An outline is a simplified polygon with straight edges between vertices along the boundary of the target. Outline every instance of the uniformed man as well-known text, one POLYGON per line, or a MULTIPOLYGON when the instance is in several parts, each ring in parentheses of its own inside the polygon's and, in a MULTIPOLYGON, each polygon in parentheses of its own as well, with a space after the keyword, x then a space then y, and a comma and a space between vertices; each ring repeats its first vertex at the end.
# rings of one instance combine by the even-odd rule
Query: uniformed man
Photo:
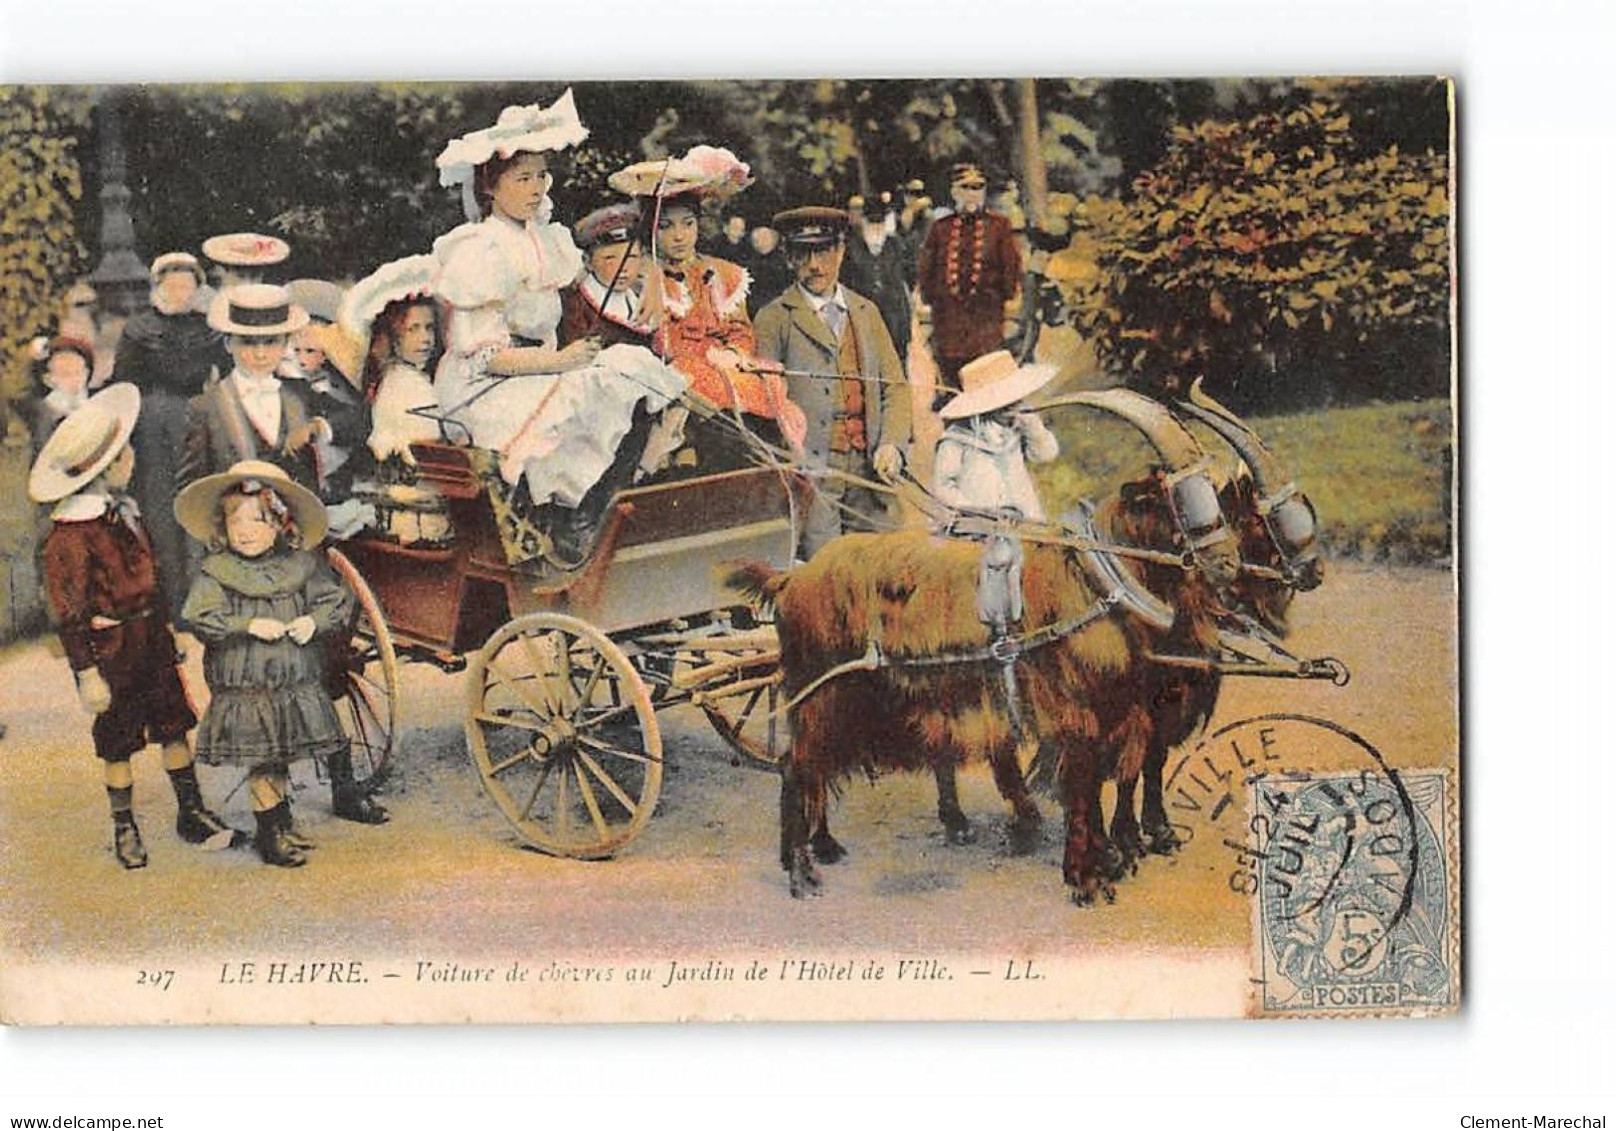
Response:
POLYGON ((955 209, 937 220, 926 235, 917 262, 917 283, 921 298, 931 309, 931 350, 939 378, 933 410, 960 391, 959 370, 966 362, 999 349, 1004 341, 1003 324, 1007 307, 1018 296, 1021 283, 1021 258, 1008 220, 985 209, 987 181, 982 169, 972 162, 955 164, 950 181, 955 209))

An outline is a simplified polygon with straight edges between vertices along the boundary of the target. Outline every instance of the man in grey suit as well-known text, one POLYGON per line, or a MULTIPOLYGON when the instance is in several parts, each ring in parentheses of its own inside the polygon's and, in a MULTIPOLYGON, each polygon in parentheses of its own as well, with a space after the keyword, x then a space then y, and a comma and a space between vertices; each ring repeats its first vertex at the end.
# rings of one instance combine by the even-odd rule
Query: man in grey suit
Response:
POLYGON ((911 395, 899 357, 878 308, 870 300, 842 286, 839 279, 850 220, 846 211, 823 207, 801 207, 775 215, 773 225, 781 234, 797 283, 758 313, 754 324, 758 356, 784 365, 792 398, 807 415, 806 449, 810 462, 833 473, 818 477, 816 500, 809 510, 801 553, 806 559, 831 539, 847 531, 889 528, 897 522, 896 500, 890 493, 863 486, 846 477, 893 483, 901 473, 911 436, 911 395))

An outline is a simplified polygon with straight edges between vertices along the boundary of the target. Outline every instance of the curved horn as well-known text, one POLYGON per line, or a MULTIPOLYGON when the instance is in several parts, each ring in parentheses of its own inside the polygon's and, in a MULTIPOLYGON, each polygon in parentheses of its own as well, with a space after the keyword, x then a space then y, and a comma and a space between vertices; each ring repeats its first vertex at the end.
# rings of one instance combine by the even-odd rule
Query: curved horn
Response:
POLYGON ((1090 407, 1116 415, 1134 425, 1148 439, 1159 455, 1172 471, 1182 471, 1207 458, 1204 450, 1185 425, 1160 403, 1132 390, 1120 387, 1101 391, 1084 392, 1057 397, 1038 404, 1039 409, 1070 406, 1090 407))
POLYGON ((1258 496, 1271 497, 1291 484, 1291 478, 1281 462, 1248 425, 1231 411, 1202 390, 1202 378, 1197 378, 1191 386, 1188 402, 1179 401, 1179 407, 1189 415, 1200 421, 1216 432, 1235 449, 1250 470, 1258 496))

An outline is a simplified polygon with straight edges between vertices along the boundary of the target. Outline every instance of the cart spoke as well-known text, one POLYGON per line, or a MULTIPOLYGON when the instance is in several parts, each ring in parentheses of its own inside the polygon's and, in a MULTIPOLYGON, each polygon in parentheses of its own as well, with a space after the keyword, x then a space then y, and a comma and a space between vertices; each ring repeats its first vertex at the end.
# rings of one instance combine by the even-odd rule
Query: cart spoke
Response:
MULTIPOLYGON (((592 772, 631 816, 637 811, 637 805, 615 780, 611 778, 600 764, 585 751, 577 750, 578 761, 592 772)), ((582 770, 580 769, 580 778, 582 781, 582 770)))
POLYGON ((573 715, 573 719, 575 723, 581 720, 584 711, 589 704, 599 683, 600 679, 606 668, 606 658, 602 655, 597 655, 584 688, 579 693, 578 705, 573 715))
POLYGON ((661 763, 661 758, 612 745, 587 735, 579 734, 575 736, 576 742, 603 755, 622 758, 648 765, 661 763))
POLYGON ((564 770, 557 778, 558 783, 556 807, 556 821, 559 839, 564 843, 570 839, 572 818, 568 793, 568 776, 564 770))
POLYGON ((528 820, 554 765, 552 761, 546 761, 541 767, 531 793, 526 804, 521 811, 519 820, 528 820))
MULTIPOLYGON (((556 674, 552 669, 557 666, 557 656, 545 657, 540 649, 538 639, 530 633, 522 633, 518 637, 533 669, 533 677, 540 687, 547 701, 540 714, 558 715, 564 712, 561 698, 554 694, 553 680, 556 674)), ((556 632, 545 633, 545 645, 554 653, 556 632)))
POLYGON ((489 770, 490 776, 497 776, 509 769, 533 758, 534 752, 532 746, 526 746, 515 754, 496 763, 491 764, 489 770))
POLYGON ((514 715, 500 715, 484 711, 475 713, 472 718, 487 725, 517 728, 538 733, 546 733, 547 729, 543 723, 520 716, 514 715))
POLYGON ((533 696, 519 681, 510 675, 491 658, 487 664, 487 670, 491 673, 533 712, 540 718, 553 717, 559 712, 554 706, 541 701, 533 696))
POLYGON ((601 709, 600 713, 586 717, 580 717, 574 720, 576 731, 594 730, 625 715, 632 713, 635 709, 631 703, 618 706, 601 709))
POLYGON ((577 779, 579 790, 591 820, 603 841, 611 839, 611 831, 602 813, 592 788, 589 784, 582 765, 578 762, 573 762, 573 769, 577 779))

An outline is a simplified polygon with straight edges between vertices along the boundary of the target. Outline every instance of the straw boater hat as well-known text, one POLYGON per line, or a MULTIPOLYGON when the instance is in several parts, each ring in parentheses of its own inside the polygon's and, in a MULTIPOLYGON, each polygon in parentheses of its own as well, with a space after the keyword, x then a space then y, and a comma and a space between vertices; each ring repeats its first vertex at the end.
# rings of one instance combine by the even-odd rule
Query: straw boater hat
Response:
POLYGON ((292 333, 306 326, 309 320, 306 311, 292 303, 286 288, 272 284, 252 283, 225 288, 211 302, 207 317, 208 325, 221 333, 245 336, 273 336, 292 333))
POLYGON ((287 242, 277 237, 248 232, 237 232, 210 237, 202 245, 203 254, 217 264, 234 268, 263 269, 284 262, 291 253, 287 242))
POLYGON ((980 357, 961 367, 959 375, 963 391, 946 403, 939 413, 944 420, 951 420, 982 414, 1014 403, 1030 395, 1048 383, 1058 371, 1058 366, 1048 365, 1018 366, 1012 354, 1006 350, 999 350, 980 357))
POLYGON ((38 503, 55 502, 73 494, 91 482, 109 466, 127 444, 140 408, 140 392, 134 385, 122 381, 104 389, 66 417, 57 427, 41 450, 32 468, 28 484, 29 498, 38 503))
POLYGON ((324 506, 314 493, 292 481, 280 467, 263 461, 241 461, 225 472, 208 476, 194 482, 179 492, 174 503, 175 516, 182 528, 200 543, 207 545, 218 537, 220 529, 219 502, 229 492, 245 489, 244 493, 254 493, 263 488, 270 488, 285 502, 300 533, 305 547, 315 546, 326 533, 329 520, 324 506))

